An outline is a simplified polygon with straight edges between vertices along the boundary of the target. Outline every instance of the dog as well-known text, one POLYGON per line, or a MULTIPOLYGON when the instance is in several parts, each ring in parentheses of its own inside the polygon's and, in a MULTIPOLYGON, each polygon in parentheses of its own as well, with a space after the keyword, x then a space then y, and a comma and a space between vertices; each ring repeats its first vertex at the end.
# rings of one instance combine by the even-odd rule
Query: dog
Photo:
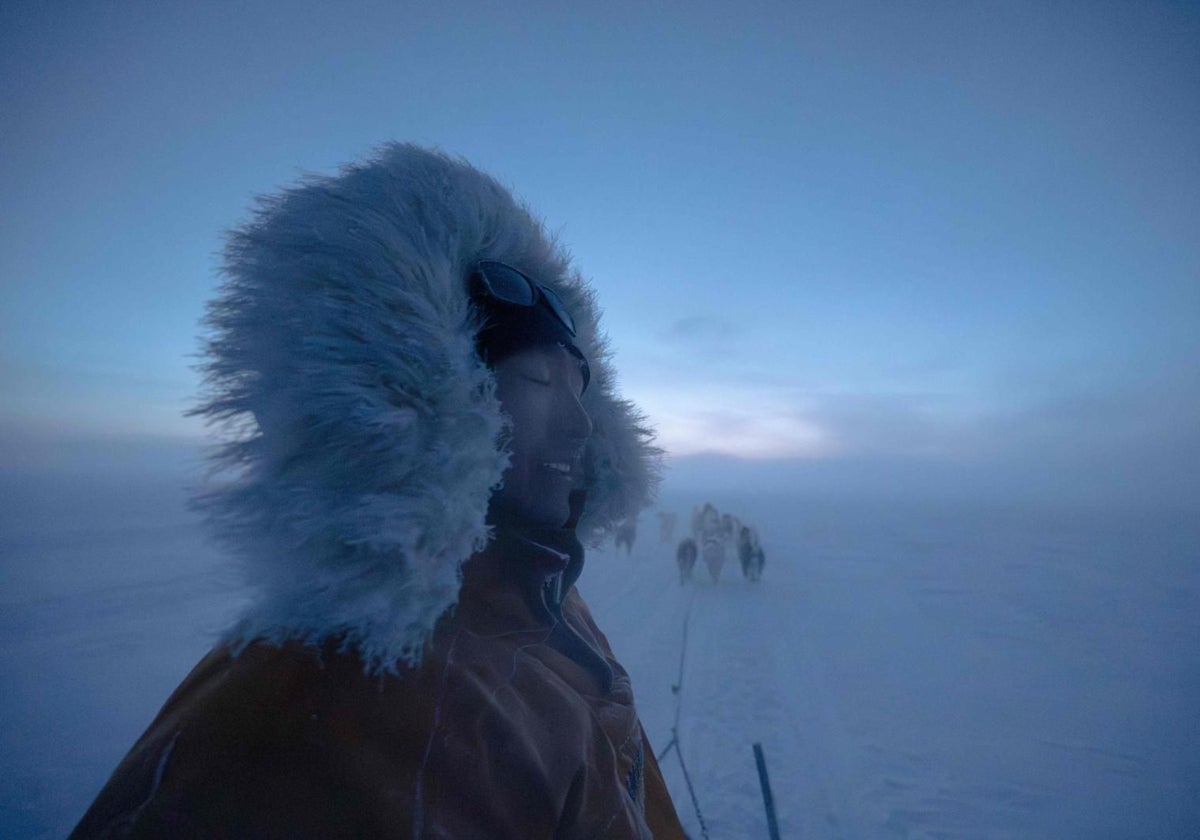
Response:
POLYGON ((720 514, 720 531, 721 537, 725 544, 728 552, 735 553, 737 549, 737 541, 742 525, 741 521, 738 517, 728 513, 720 514))
POLYGON ((692 523, 693 537, 700 548, 700 553, 714 583, 718 582, 726 555, 726 542, 723 535, 721 516, 711 503, 707 502, 694 508, 692 523))
POLYGON ((705 539, 702 545, 702 556, 714 584, 718 582, 726 556, 726 547, 724 541, 718 536, 705 539))
POLYGON ((691 537, 685 537, 678 545, 676 552, 676 560, 680 575, 680 584, 682 585, 691 580, 698 553, 697 544, 691 537))
POLYGON ((621 522, 616 528, 615 539, 615 546, 618 552, 623 544, 625 547, 627 557, 631 554, 633 545, 636 537, 637 523, 636 517, 631 517, 621 522))
POLYGON ((740 527, 738 538, 738 554, 743 574, 748 581, 755 582, 760 579, 765 563, 765 555, 762 549, 756 529, 744 525, 740 527))
POLYGON ((692 523, 692 535, 698 542, 708 535, 717 533, 720 528, 720 516, 715 507, 710 502, 706 502, 702 505, 696 505, 693 510, 692 523))

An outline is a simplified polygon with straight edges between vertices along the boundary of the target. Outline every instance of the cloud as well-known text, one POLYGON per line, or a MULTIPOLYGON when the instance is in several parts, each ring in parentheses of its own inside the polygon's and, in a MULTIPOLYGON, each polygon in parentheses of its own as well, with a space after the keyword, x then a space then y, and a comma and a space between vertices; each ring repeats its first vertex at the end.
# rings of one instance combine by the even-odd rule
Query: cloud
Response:
POLYGON ((837 454, 844 456, 945 457, 952 454, 961 437, 960 422, 948 398, 917 394, 846 393, 824 395, 814 399, 806 406, 796 410, 805 421, 825 430, 837 454))
POLYGON ((1053 397, 985 405, 947 394, 855 393, 819 394, 728 384, 698 392, 660 391, 646 401, 670 456, 691 477, 739 476, 759 487, 836 489, 840 492, 910 494, 950 499, 971 497, 1073 504, 1120 504, 1200 511, 1200 388, 1185 377, 1108 390, 1064 387, 1053 397))
POLYGON ((888 457, 948 457, 959 444, 963 432, 956 426, 956 412, 945 398, 927 395, 860 393, 821 394, 794 387, 773 386, 757 380, 710 380, 694 384, 681 382, 668 386, 642 387, 631 395, 650 417, 659 432, 659 443, 675 456, 708 453, 759 459, 781 458, 888 457))
POLYGON ((175 379, 148 375, 136 370, 113 370, 99 366, 14 363, 0 357, 0 385, 4 388, 7 400, 0 406, 0 424, 49 431, 68 436, 108 435, 197 436, 204 430, 202 422, 184 414, 195 402, 196 383, 186 376, 175 379))
POLYGON ((671 340, 690 342, 704 342, 716 340, 726 340, 734 336, 741 331, 740 327, 732 322, 722 318, 705 315, 693 315, 673 321, 662 336, 671 340))
POLYGON ((715 453, 747 458, 818 457, 832 453, 832 443, 823 429, 794 412, 781 391, 750 386, 685 386, 649 388, 631 396, 646 411, 658 432, 659 443, 674 455, 715 453))
POLYGON ((687 363, 693 363, 697 360, 701 360, 711 367, 724 367, 741 355, 740 339, 745 333, 744 327, 726 318, 705 314, 696 314, 676 319, 655 335, 658 352, 687 363))
POLYGON ((117 433, 93 429, 83 431, 52 426, 0 420, 0 463, 4 463, 10 476, 103 474, 110 476, 133 476, 145 474, 172 474, 184 468, 199 468, 208 441, 197 436, 146 433, 139 430, 117 433))

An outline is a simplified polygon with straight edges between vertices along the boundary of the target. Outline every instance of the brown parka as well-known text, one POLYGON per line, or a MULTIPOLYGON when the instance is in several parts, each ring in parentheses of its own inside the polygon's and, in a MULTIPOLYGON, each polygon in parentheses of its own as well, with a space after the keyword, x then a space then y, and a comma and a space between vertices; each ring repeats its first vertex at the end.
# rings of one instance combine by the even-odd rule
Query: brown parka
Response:
POLYGON ((256 641, 237 653, 219 646, 196 666, 116 771, 72 835, 77 838, 138 837, 367 838, 682 838, 684 834, 635 709, 631 684, 574 586, 582 565, 582 550, 561 551, 524 536, 507 535, 466 564, 459 606, 441 621, 419 666, 380 676, 367 675, 357 654, 331 639, 319 648, 291 642, 278 646, 256 641))

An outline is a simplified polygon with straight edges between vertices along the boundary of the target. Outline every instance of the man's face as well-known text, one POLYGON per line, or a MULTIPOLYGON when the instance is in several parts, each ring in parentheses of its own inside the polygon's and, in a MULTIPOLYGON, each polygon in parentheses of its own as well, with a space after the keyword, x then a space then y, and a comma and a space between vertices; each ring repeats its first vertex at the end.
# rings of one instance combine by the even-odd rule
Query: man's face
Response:
POLYGON ((583 447, 592 430, 592 424, 580 401, 583 382, 578 359, 559 345, 545 345, 531 348, 507 357, 494 365, 498 396, 504 411, 511 420, 511 463, 492 499, 493 508, 500 518, 538 527, 555 528, 563 526, 569 517, 568 493, 579 484, 583 447))

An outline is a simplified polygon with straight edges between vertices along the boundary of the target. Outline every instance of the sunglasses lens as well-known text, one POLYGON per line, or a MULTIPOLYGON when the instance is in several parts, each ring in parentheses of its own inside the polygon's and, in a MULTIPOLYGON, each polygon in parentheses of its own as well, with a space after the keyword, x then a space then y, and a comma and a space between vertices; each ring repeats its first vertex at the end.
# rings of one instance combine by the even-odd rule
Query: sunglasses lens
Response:
POLYGON ((576 329, 575 322, 558 296, 545 286, 540 286, 542 294, 550 308, 573 336, 576 334, 576 329))
POLYGON ((501 263, 493 262, 482 262, 476 267, 489 293, 495 298, 510 303, 529 307, 535 303, 535 291, 530 281, 521 273, 501 263))
POLYGON ((508 303, 523 306, 533 306, 537 304, 539 292, 546 304, 573 337, 577 332, 574 320, 559 297, 549 289, 533 281, 516 269, 496 261, 482 261, 477 264, 475 274, 487 295, 508 303))

